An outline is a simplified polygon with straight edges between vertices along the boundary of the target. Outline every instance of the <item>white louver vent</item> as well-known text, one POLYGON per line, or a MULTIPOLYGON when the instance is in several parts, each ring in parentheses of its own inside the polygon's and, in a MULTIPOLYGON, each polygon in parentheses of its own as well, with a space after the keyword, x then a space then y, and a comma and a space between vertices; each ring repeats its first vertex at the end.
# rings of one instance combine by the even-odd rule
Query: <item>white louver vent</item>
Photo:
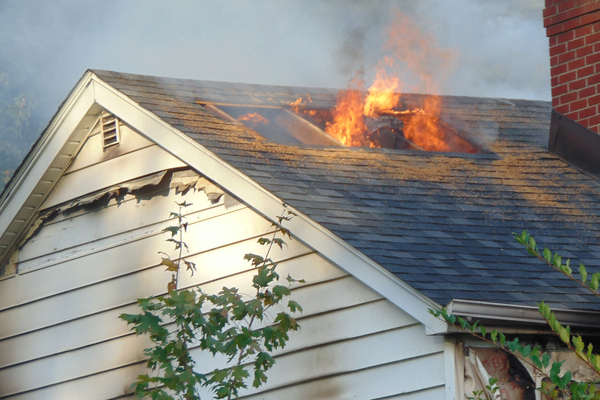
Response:
POLYGON ((119 141, 120 137, 119 132, 119 121, 114 115, 109 114, 101 116, 101 126, 103 141, 103 149, 106 150, 111 147, 119 145, 119 141))

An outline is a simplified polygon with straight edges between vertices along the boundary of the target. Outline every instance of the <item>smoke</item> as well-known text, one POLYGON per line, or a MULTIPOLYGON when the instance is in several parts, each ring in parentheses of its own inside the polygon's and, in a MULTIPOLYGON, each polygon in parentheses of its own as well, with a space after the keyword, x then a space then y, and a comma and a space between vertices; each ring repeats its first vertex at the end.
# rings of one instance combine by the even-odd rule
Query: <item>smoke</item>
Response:
MULTIPOLYGON (((52 2, 41 0, 2 0, 0 4, 0 67, 15 71, 24 76, 27 89, 35 92, 40 105, 39 114, 47 121, 80 77, 88 67, 144 74, 185 78, 255 83, 343 88, 358 69, 373 74, 385 39, 383 29, 393 18, 393 9, 397 8, 410 17, 423 29, 436 36, 441 46, 456 51, 456 68, 440 87, 443 94, 538 99, 548 100, 550 96, 548 47, 542 22, 542 0, 490 2, 473 0, 371 1, 354 0, 281 2, 274 0, 254 1, 250 0, 226 1, 181 0, 176 2, 131 0, 127 1, 56 0, 52 2)), ((448 73, 441 65, 436 74, 448 73)))

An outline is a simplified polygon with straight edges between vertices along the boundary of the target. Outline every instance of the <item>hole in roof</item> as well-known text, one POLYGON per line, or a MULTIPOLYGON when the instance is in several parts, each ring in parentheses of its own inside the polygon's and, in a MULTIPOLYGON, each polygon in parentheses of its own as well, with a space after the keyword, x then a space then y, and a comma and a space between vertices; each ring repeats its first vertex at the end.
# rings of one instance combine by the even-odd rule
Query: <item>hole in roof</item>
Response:
MULTIPOLYGON (((299 99, 288 108, 257 106, 212 104, 201 103, 207 108, 221 118, 247 126, 264 138, 274 143, 290 145, 345 146, 340 139, 325 132, 331 132, 330 126, 334 123, 334 109, 328 109, 309 107, 300 103, 299 99)), ((390 110, 375 118, 364 117, 364 140, 359 144, 348 147, 366 147, 402 150, 414 150, 427 151, 427 146, 419 145, 408 139, 404 133, 405 127, 413 118, 421 119, 423 110, 390 110)), ((468 141, 461 132, 439 118, 432 119, 423 119, 420 129, 435 129, 443 142, 442 151, 438 148, 434 151, 441 151, 463 153, 484 153, 484 150, 468 141)))

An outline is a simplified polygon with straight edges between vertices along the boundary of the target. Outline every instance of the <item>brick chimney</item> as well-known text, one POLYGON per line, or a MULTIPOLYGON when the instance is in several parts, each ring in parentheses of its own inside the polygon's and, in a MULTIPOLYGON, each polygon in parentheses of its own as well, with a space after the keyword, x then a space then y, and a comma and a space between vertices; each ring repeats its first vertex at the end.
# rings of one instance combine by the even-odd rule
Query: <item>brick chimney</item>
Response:
POLYGON ((600 131, 600 0, 545 0, 544 23, 549 39, 550 53, 552 96, 552 105, 555 110, 573 120, 599 134, 600 131))

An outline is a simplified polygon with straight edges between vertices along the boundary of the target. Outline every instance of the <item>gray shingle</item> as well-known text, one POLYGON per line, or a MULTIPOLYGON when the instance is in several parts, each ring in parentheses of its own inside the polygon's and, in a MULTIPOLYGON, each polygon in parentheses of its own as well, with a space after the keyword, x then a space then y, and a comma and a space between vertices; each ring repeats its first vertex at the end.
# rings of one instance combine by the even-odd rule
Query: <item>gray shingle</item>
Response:
MULTIPOLYGON (((543 300, 565 308, 600 310, 600 301, 568 279, 530 258, 511 238, 511 233, 527 229, 542 243, 591 265, 597 265, 600 252, 600 181, 582 173, 546 151, 550 116, 550 103, 536 101, 442 97, 442 112, 447 121, 460 121, 467 135, 476 139, 492 129, 497 138, 488 154, 452 154, 370 149, 293 147, 261 142, 232 124, 222 122, 208 114, 195 100, 216 101, 234 104, 258 102, 262 105, 286 106, 303 94, 312 93, 315 107, 333 107, 338 90, 291 88, 158 78, 101 71, 95 71, 99 77, 169 123, 175 125, 192 138, 289 203, 437 302, 445 304, 453 299, 478 300, 527 305, 543 300), (438 285, 442 281, 453 285, 438 285), (207 121, 196 124, 189 121, 207 121)), ((410 94, 402 97, 407 104, 418 104, 424 96, 410 94)))

